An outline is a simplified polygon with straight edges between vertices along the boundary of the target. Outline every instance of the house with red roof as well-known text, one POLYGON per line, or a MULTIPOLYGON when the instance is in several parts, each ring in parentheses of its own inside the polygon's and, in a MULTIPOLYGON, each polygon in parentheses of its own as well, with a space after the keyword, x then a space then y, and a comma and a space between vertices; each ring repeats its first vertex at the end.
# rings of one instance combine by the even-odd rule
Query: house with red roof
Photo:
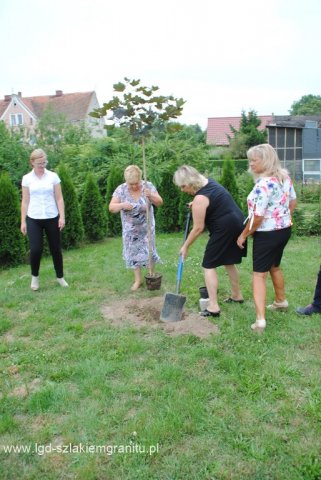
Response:
POLYGON ((79 124, 83 122, 89 127, 94 137, 99 137, 106 136, 105 124, 104 119, 95 119, 88 114, 100 106, 99 105, 95 91, 87 92, 70 93, 64 94, 62 90, 56 90, 55 94, 51 95, 28 97, 23 97, 20 91, 18 94, 5 95, 3 100, 0 100, 0 120, 4 121, 7 126, 12 128, 21 127, 25 129, 28 136, 33 132, 39 119, 47 108, 51 108, 54 113, 59 114, 63 114, 67 121, 73 124, 79 124))
MULTIPOLYGON (((237 130, 241 129, 240 128, 241 117, 212 117, 208 119, 207 134, 207 144, 218 146, 229 146, 229 137, 233 139, 234 135, 231 129, 231 126, 237 130)), ((257 128, 260 130, 264 130, 268 124, 272 123, 274 117, 271 115, 267 116, 257 116, 261 121, 261 125, 257 128)))

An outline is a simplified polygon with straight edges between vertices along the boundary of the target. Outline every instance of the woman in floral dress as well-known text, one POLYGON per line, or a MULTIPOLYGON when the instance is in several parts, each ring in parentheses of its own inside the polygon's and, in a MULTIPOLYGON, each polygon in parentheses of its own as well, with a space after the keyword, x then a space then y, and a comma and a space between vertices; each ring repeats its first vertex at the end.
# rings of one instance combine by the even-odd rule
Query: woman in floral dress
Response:
POLYGON ((282 168, 276 152, 270 144, 262 144, 250 148, 247 153, 250 169, 255 181, 254 187, 247 199, 249 215, 247 224, 237 241, 238 246, 242 248, 248 235, 253 235, 253 294, 256 310, 256 322, 250 327, 254 330, 264 329, 266 325, 265 314, 266 290, 266 278, 270 272, 274 289, 275 297, 274 302, 266 307, 270 310, 278 311, 287 310, 288 303, 285 297, 285 289, 283 275, 280 265, 284 249, 291 235, 291 216, 296 204, 296 195, 290 178, 286 169, 282 168))
POLYGON ((132 292, 136 290, 142 285, 142 278, 141 267, 149 267, 152 272, 154 271, 154 264, 160 261, 155 244, 155 221, 153 209, 153 205, 158 206, 162 205, 163 201, 152 182, 142 182, 142 171, 135 165, 130 165, 125 169, 124 174, 125 182, 117 187, 113 194, 109 207, 110 213, 116 213, 120 212, 122 225, 123 251, 123 257, 126 263, 126 267, 134 270, 134 282, 131 288, 132 292), (151 257, 152 265, 148 266, 149 260, 149 243, 148 239, 147 210, 148 204, 150 214, 149 218, 150 228, 151 257))

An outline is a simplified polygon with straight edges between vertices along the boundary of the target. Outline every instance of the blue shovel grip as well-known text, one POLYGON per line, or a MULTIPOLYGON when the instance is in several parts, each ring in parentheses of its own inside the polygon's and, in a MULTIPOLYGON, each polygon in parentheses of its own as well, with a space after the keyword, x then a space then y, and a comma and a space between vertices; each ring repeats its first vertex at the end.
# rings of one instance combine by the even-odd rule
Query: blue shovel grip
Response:
POLYGON ((180 289, 181 279, 182 281, 183 264, 184 262, 183 257, 184 256, 180 255, 180 259, 179 261, 177 273, 176 286, 176 294, 178 294, 180 289))

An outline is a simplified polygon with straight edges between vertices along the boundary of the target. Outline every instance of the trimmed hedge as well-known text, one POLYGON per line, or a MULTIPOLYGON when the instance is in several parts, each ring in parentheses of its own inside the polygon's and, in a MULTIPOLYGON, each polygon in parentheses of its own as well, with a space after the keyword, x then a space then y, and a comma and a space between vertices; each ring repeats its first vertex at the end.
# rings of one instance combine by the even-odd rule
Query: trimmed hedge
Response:
POLYGON ((180 191, 173 183, 173 173, 169 171, 164 172, 162 178, 158 191, 161 196, 163 200, 163 205, 158 208, 156 214, 156 225, 157 231, 170 233, 179 230, 180 226, 179 217, 180 191))
POLYGON ((237 205, 241 208, 243 203, 240 201, 239 194, 238 186, 236 181, 234 164, 236 163, 230 158, 226 157, 223 164, 222 175, 220 179, 220 184, 230 193, 237 205))
POLYGON ((113 163, 110 170, 107 181, 106 200, 107 205, 106 206, 107 224, 108 236, 120 236, 122 233, 121 218, 120 214, 114 214, 108 211, 108 207, 110 202, 112 198, 113 193, 120 184, 124 183, 124 179, 123 168, 113 163))
POLYGON ((20 209, 19 194, 17 189, 13 184, 7 173, 3 173, 0 177, 0 216, 1 220, 0 225, 0 265, 5 267, 19 264, 24 262, 26 255, 26 243, 20 230, 20 209))
POLYGON ((61 180, 61 184, 65 207, 65 226, 62 232, 62 244, 63 248, 67 249, 78 246, 83 241, 84 235, 84 228, 79 204, 76 191, 68 171, 65 165, 61 163, 58 170, 58 174, 61 180))
POLYGON ((94 177, 90 172, 87 176, 83 194, 82 196, 81 211, 85 234, 87 239, 94 242, 102 239, 107 235, 107 221, 105 204, 99 190, 97 182, 94 177))

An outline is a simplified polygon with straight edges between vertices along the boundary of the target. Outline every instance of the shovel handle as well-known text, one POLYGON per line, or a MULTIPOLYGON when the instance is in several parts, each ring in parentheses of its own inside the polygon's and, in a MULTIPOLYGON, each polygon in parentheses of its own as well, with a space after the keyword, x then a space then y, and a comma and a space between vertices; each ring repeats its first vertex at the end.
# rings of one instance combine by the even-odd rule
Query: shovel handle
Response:
POLYGON ((180 290, 181 280, 182 280, 183 264, 184 262, 183 257, 184 256, 180 255, 180 258, 178 266, 176 282, 176 294, 178 294, 180 290))
MULTIPOLYGON (((177 295, 180 291, 180 287, 182 278, 183 268, 184 259, 182 255, 180 255, 180 256, 177 273, 176 286, 176 293, 177 295)), ((184 234, 184 242, 186 241, 189 231, 191 216, 191 211, 189 210, 187 214, 185 229, 184 234)))
POLYGON ((184 234, 184 242, 186 241, 189 231, 191 216, 191 211, 189 210, 187 214, 185 229, 184 234))

